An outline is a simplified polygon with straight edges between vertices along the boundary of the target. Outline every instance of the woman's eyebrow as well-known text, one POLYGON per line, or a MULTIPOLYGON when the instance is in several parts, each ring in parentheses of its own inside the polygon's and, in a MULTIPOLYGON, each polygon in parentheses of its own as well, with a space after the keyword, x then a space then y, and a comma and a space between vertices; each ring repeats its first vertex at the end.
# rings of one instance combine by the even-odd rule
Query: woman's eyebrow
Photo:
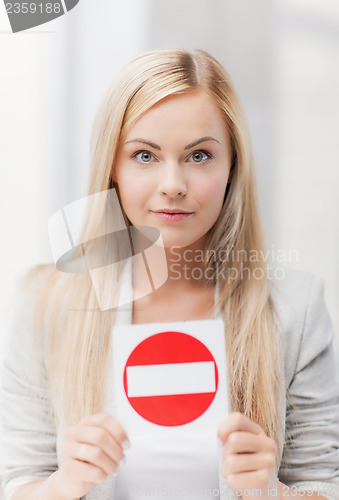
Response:
POLYGON ((158 150, 161 150, 160 146, 157 145, 151 142, 144 139, 139 138, 135 138, 137 139, 133 139, 128 141, 127 140, 125 144, 127 144, 133 142, 138 142, 143 143, 150 146, 151 147, 158 150))
POLYGON ((201 143, 211 140, 212 140, 220 144, 220 142, 216 139, 212 137, 208 136, 198 139, 198 140, 191 143, 184 147, 186 148, 183 149, 187 150, 200 144, 201 143))
MULTIPOLYGON (((220 142, 216 139, 212 137, 208 136, 199 139, 185 146, 184 150, 187 150, 192 148, 202 143, 207 141, 212 140, 220 144, 220 142)), ((160 151, 162 151, 161 150, 160 146, 153 143, 147 140, 139 138, 137 138, 128 141, 127 140, 125 144, 127 144, 133 142, 138 142, 143 143, 150 146, 151 147, 160 151)))

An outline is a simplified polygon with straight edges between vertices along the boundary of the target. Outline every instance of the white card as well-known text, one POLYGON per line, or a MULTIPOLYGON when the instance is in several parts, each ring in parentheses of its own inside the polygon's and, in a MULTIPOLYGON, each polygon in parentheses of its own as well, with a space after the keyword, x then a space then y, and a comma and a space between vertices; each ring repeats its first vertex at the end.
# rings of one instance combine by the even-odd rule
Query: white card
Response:
POLYGON ((125 429, 131 440, 135 437, 156 436, 174 436, 216 432, 221 419, 228 413, 228 398, 224 322, 219 319, 194 321, 124 325, 113 327, 113 338, 114 395, 117 409, 117 417, 125 429))
POLYGON ((220 319, 167 323, 158 323, 116 326, 113 330, 113 346, 114 390, 118 418, 129 436, 131 447, 125 451, 126 465, 119 465, 116 483, 116 496, 128 500, 145 500, 151 496, 155 500, 167 497, 178 500, 215 498, 215 490, 218 486, 218 467, 220 451, 217 440, 217 427, 228 411, 228 399, 224 323, 220 319))

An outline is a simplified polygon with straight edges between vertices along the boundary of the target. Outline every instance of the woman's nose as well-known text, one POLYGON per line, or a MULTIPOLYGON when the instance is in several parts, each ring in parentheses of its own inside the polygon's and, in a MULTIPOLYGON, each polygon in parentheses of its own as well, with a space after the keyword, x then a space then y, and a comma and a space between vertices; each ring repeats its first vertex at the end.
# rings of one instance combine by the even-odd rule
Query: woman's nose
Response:
POLYGON ((160 194, 170 196, 168 197, 185 196, 187 192, 187 181, 185 177, 184 169, 185 168, 178 163, 174 162, 170 162, 165 165, 161 170, 161 176, 158 187, 160 194))

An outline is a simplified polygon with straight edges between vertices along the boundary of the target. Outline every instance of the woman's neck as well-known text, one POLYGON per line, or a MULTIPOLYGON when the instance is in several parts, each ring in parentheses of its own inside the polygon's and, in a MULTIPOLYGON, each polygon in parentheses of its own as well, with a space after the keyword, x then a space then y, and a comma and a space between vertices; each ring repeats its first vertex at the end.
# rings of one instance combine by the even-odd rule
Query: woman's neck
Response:
POLYGON ((133 267, 133 287, 136 296, 149 295, 150 285, 152 289, 151 293, 154 297, 166 296, 173 293, 184 293, 199 289, 210 287, 205 275, 204 264, 204 256, 203 241, 199 241, 194 244, 184 248, 177 247, 177 246, 164 249, 160 247, 151 251, 146 258, 146 262, 144 259, 137 259, 133 267))

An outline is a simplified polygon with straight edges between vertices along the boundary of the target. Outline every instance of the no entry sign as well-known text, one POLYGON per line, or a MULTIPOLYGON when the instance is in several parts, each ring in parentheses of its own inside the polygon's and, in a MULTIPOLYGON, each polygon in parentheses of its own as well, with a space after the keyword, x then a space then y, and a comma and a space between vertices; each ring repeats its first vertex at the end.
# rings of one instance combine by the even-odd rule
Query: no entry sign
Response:
POLYGON ((220 318, 209 320, 142 324, 118 324, 112 329, 113 355, 113 377, 114 381, 113 398, 114 413, 132 439, 148 436, 174 436, 201 435, 207 432, 215 433, 221 420, 228 413, 228 397, 224 323, 220 318))
POLYGON ((129 402, 135 411, 142 417, 155 424, 165 426, 177 426, 189 423, 201 416, 211 404, 215 396, 218 385, 218 372, 215 360, 209 349, 198 339, 185 333, 176 331, 166 331, 151 336, 139 343, 130 355, 125 366, 123 378, 124 390, 129 402))
POLYGON ((150 491, 169 492, 172 487, 179 499, 184 500, 193 483, 205 498, 206 487, 217 483, 219 451, 217 439, 217 427, 228 412, 228 397, 224 322, 220 319, 209 320, 140 324, 118 324, 112 330, 113 377, 114 381, 113 400, 107 407, 124 427, 132 445, 126 452, 126 464, 119 468, 116 487, 118 497, 127 498, 126 485, 130 491, 150 491))

